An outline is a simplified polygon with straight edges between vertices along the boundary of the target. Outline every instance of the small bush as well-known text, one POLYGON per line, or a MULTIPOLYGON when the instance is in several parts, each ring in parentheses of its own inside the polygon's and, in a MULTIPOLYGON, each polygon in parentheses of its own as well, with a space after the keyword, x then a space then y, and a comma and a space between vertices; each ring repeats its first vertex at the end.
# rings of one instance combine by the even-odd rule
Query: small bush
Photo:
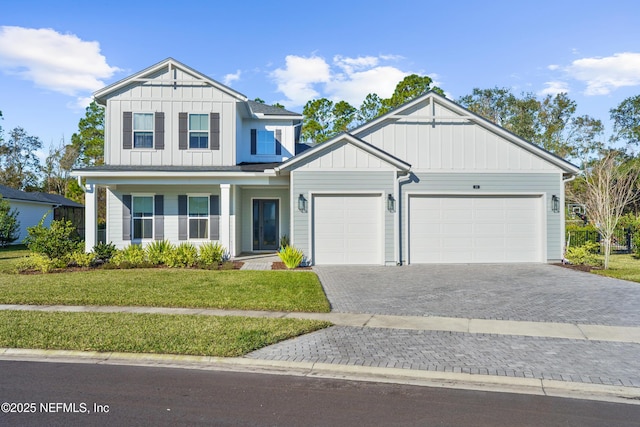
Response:
POLYGON ((566 252, 565 257, 569 262, 575 265, 580 265, 601 266, 604 264, 602 257, 597 254, 600 247, 599 243, 587 242, 580 246, 569 247, 566 252))
POLYGON ((78 235, 75 227, 71 221, 57 220, 52 221, 48 228, 44 226, 45 215, 40 221, 38 225, 27 228, 28 234, 24 241, 30 251, 44 255, 51 259, 61 259, 82 248, 82 243, 78 235))
POLYGON ((171 252, 174 250, 174 246, 170 242, 166 240, 160 241, 155 241, 150 244, 146 247, 147 258, 150 263, 154 265, 162 265, 166 264, 171 252))
POLYGON ((185 242, 179 245, 171 252, 167 258, 166 265, 170 267, 192 267, 196 265, 198 260, 198 255, 197 248, 193 244, 185 242))
POLYGON ((27 257, 25 257, 16 263, 16 272, 22 273, 32 271, 38 271, 44 273, 48 273, 57 268, 63 268, 67 266, 66 261, 58 258, 51 259, 45 255, 33 252, 27 257))
POLYGON ((216 266, 220 264, 225 260, 226 256, 226 251, 224 247, 218 242, 215 243, 211 242, 206 242, 199 247, 199 265, 203 267, 207 267, 216 266))
POLYGON ((20 222, 17 219, 19 213, 15 208, 11 209, 9 202, 3 199, 0 194, 0 247, 3 247, 13 242, 18 239, 19 235, 20 222))
POLYGON ((111 242, 107 244, 105 243, 98 243, 93 247, 92 251, 95 255, 96 260, 100 260, 106 263, 110 261, 113 256, 117 251, 116 246, 111 242))
POLYGON ((289 239, 287 235, 282 235, 279 241, 279 250, 281 250, 285 248, 290 245, 289 239))
POLYGON ((125 265, 132 266, 136 266, 142 264, 146 262, 146 254, 144 249, 139 245, 131 244, 123 249, 116 252, 111 259, 111 263, 112 263, 119 267, 124 268, 125 265))
POLYGON ((303 260, 304 256, 302 251, 292 246, 286 246, 278 252, 278 255, 288 269, 293 269, 299 266, 303 260))
POLYGON ((93 253, 86 253, 82 251, 76 251, 68 256, 68 262, 70 266, 85 267, 92 266, 96 259, 96 255, 92 252, 93 253))

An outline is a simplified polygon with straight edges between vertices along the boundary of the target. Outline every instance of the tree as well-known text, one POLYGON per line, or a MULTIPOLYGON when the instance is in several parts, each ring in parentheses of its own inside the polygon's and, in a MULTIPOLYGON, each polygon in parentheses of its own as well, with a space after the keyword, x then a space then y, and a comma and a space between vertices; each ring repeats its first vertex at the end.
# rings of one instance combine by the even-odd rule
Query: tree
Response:
POLYGON ((383 100, 375 93, 369 93, 365 98, 365 99, 358 110, 356 116, 356 118, 358 125, 363 124, 372 120, 382 115, 383 106, 382 103, 383 100))
POLYGON ((416 74, 412 74, 407 76, 396 85, 394 92, 391 97, 382 101, 383 106, 381 114, 383 114, 432 90, 444 96, 444 91, 436 86, 432 87, 431 88, 432 80, 429 76, 420 76, 416 74))
POLYGON ((351 105, 345 101, 340 101, 335 103, 332 110, 333 121, 333 125, 332 132, 333 136, 343 132, 347 132, 350 128, 355 118, 357 110, 351 105))
POLYGON ((304 118, 301 136, 303 140, 315 143, 321 143, 327 140, 331 137, 331 130, 333 123, 333 102, 325 98, 308 101, 305 105, 303 109, 304 118))
POLYGON ((600 233, 604 247, 604 268, 608 269, 613 234, 626 206, 635 198, 636 191, 634 185, 638 178, 640 171, 636 168, 625 168, 619 152, 610 151, 584 169, 584 184, 585 190, 583 202, 586 206, 587 216, 600 233))
POLYGON ((59 194, 68 197, 76 193, 70 189, 76 181, 70 178, 70 172, 77 158, 75 147, 71 145, 65 145, 63 140, 61 145, 57 147, 50 146, 48 155, 42 168, 44 181, 43 186, 44 191, 51 193, 59 194))
POLYGON ((75 153, 77 156, 75 163, 78 166, 95 166, 104 164, 104 109, 94 101, 85 109, 85 117, 79 121, 79 129, 78 133, 74 133, 71 138, 71 147, 68 149, 70 153, 75 153))
POLYGON ((42 143, 39 138, 27 134, 24 129, 20 127, 16 127, 10 132, 10 136, 8 140, 0 140, 0 183, 10 187, 22 190, 31 190, 38 189, 39 185, 40 163, 37 155, 37 151, 42 148, 42 143))
POLYGON ((614 141, 625 141, 629 144, 633 144, 637 145, 640 141, 640 95, 624 99, 616 108, 610 110, 610 117, 613 122, 614 141))
POLYGON ((16 209, 12 209, 9 203, 0 196, 0 247, 4 247, 18 239, 18 234, 20 223, 17 218, 19 214, 16 209))

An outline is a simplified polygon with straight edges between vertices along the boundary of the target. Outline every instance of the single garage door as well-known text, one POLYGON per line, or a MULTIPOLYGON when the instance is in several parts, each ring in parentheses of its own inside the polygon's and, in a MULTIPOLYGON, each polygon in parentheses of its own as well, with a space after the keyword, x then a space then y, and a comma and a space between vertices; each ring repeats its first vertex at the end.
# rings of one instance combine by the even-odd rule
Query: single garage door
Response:
POLYGON ((381 264, 381 234, 382 230, 381 219, 383 206, 379 195, 316 195, 313 199, 313 237, 314 251, 313 255, 315 264, 381 264))
POLYGON ((514 262, 542 262, 543 253, 542 248, 542 197, 457 197, 453 196, 441 197, 411 196, 409 200, 409 263, 491 263, 514 262))

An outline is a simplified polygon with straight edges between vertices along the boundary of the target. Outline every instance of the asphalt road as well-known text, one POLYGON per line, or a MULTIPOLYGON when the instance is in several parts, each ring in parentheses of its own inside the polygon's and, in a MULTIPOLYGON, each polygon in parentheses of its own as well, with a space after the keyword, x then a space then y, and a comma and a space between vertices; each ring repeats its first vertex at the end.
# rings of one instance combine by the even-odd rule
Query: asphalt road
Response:
POLYGON ((297 426, 614 426, 640 426, 640 406, 538 396, 484 392, 287 376, 178 369, 106 365, 0 361, 0 426, 42 425, 55 426, 128 425, 297 426))

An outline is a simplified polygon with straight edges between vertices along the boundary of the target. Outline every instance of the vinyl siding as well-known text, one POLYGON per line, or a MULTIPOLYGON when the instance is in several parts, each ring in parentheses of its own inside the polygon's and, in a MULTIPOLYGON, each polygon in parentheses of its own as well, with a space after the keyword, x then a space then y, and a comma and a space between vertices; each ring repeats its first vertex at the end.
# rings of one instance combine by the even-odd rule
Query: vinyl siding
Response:
MULTIPOLYGON (((292 230, 292 244, 303 251, 306 257, 311 253, 309 238, 310 234, 311 198, 313 193, 338 194, 378 193, 382 197, 394 193, 395 171, 309 171, 302 169, 291 172, 292 230), (309 208, 307 212, 299 212, 297 205, 298 195, 302 193, 309 203, 309 208)), ((386 264, 395 264, 394 247, 394 214, 386 210, 386 203, 382 203, 385 207, 384 220, 384 260, 386 264)))

